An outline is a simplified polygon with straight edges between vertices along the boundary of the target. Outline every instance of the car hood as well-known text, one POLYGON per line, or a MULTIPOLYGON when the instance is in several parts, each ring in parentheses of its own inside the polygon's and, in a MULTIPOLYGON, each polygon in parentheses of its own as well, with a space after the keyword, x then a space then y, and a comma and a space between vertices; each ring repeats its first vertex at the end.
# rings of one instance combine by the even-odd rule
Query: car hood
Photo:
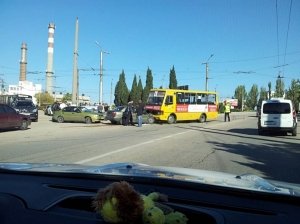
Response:
POLYGON ((252 174, 247 174, 237 175, 221 172, 185 168, 158 166, 150 166, 145 164, 135 163, 116 163, 99 166, 88 166, 77 164, 67 164, 33 163, 0 163, 0 169, 19 171, 48 172, 79 173, 86 173, 100 175, 113 175, 122 176, 154 178, 172 179, 180 181, 199 183, 218 186, 235 188, 254 191, 268 192, 271 193, 292 195, 296 196, 300 196, 300 185, 298 184, 269 180, 260 177, 252 174))

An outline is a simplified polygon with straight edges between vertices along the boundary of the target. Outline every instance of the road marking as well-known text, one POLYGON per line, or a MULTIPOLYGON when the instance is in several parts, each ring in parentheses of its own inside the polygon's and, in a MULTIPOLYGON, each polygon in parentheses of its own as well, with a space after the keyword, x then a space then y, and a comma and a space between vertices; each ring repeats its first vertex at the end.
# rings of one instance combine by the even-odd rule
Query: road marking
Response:
POLYGON ((138 144, 132 145, 122 148, 106 153, 96 156, 92 157, 82 160, 75 162, 77 164, 82 164, 95 160, 109 156, 116 153, 127 151, 140 146, 150 144, 157 141, 163 140, 167 138, 170 138, 175 136, 185 134, 193 131, 195 130, 190 130, 186 131, 170 135, 155 139, 154 139, 144 142, 138 144))

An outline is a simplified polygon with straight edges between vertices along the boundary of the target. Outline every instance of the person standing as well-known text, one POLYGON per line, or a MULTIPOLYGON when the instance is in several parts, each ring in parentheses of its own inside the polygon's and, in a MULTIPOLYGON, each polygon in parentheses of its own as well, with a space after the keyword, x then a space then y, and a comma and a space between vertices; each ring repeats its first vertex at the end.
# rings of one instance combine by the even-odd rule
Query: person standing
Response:
POLYGON ((132 114, 133 112, 133 101, 129 101, 131 102, 128 102, 127 108, 125 109, 124 114, 124 118, 125 122, 124 123, 123 122, 124 126, 128 126, 129 122, 131 124, 129 125, 134 125, 133 120, 132 114))
POLYGON ((139 100, 137 110, 138 125, 138 127, 142 127, 142 118, 144 107, 143 102, 142 104, 142 100, 139 100))
POLYGON ((133 101, 130 101, 128 104, 129 118, 130 125, 134 126, 132 125, 134 125, 133 120, 133 101))
POLYGON ((224 120, 226 123, 228 117, 228 122, 230 122, 230 117, 231 107, 230 103, 225 101, 224 103, 225 105, 225 112, 224 110, 225 113, 224 120))

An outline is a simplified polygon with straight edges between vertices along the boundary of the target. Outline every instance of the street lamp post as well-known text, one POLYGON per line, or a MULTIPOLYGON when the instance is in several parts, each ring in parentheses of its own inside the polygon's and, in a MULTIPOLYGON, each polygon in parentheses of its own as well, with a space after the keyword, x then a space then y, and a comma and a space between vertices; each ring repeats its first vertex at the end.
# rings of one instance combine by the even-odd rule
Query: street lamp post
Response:
POLYGON ((104 52, 106 54, 110 54, 109 52, 103 51, 101 46, 96 40, 95 42, 100 48, 100 75, 99 90, 99 101, 100 105, 103 105, 103 56, 104 52))

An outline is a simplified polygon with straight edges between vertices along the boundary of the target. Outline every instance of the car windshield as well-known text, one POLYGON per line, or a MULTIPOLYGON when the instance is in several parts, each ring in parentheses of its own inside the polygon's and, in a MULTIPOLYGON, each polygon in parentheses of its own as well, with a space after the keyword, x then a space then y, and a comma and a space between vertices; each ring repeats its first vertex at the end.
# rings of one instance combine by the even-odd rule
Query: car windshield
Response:
POLYGON ((149 105, 162 105, 165 95, 165 92, 159 91, 153 91, 149 93, 149 95, 147 103, 149 105))
POLYGON ((18 101, 16 104, 17 107, 32 107, 35 105, 30 101, 18 101))
MULTIPOLYGON (((0 133, 0 163, 11 163, 9 167, 22 164, 21 169, 29 169, 27 164, 48 164, 44 170, 60 169, 53 164, 63 164, 94 167, 87 172, 99 174, 103 171, 123 175, 126 170, 123 166, 106 169, 106 165, 129 164, 134 170, 131 174, 183 181, 246 189, 265 190, 276 194, 275 182, 300 185, 300 140, 299 117, 300 95, 300 1, 286 0, 148 0, 78 0, 74 1, 50 0, 0 0, 0 34, 0 104, 9 105, 25 118, 19 123, 8 122, 10 126, 0 133), (265 103, 272 99, 290 100, 291 104, 283 103, 279 104, 265 103), (20 101, 20 95, 32 96, 32 101, 20 101), (36 109, 16 108, 14 102, 19 106, 35 106, 36 109), (263 113, 292 115, 288 116, 263 116, 263 113), (78 113, 77 109, 94 114, 78 113)), ((292 192, 286 189, 278 188, 280 193, 292 192)))

